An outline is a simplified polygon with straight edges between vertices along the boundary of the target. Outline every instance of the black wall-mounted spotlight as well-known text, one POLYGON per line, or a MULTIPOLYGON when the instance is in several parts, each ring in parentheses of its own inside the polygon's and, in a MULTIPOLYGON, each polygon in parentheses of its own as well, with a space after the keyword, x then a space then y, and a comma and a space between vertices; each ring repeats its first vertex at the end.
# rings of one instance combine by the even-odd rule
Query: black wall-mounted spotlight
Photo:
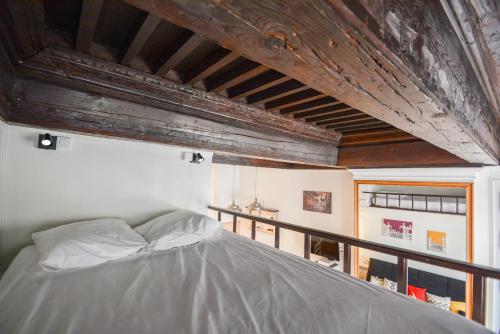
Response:
POLYGON ((56 150, 57 142, 57 136, 52 136, 48 133, 44 133, 46 134, 39 134, 38 141, 38 148, 42 149, 55 150, 56 150))
POLYGON ((193 153, 192 156, 192 160, 189 162, 192 163, 199 164, 205 160, 203 156, 199 153, 193 153))

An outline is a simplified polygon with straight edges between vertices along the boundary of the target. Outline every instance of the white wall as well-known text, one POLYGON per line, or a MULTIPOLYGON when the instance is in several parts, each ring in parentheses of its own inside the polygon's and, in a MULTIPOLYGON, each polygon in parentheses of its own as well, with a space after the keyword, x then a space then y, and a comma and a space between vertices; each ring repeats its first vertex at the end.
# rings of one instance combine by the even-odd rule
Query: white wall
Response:
MULTIPOLYGON (((481 247, 474 247, 474 259, 479 263, 500 268, 500 167, 484 167, 476 176, 474 186, 474 243, 481 247)), ((488 296, 487 319, 490 328, 496 332, 500 332, 500 281, 488 280, 487 285, 488 296)))
MULTIPOLYGON (((279 210, 279 220, 299 225, 347 235, 353 235, 353 220, 354 208, 353 179, 351 173, 345 170, 288 170, 268 168, 259 168, 257 175, 257 197, 264 206, 279 210), (332 214, 317 213, 303 210, 303 190, 326 191, 332 192, 332 214)), ((213 170, 214 186, 215 192, 211 202, 216 205, 225 207, 230 204, 232 191, 232 166, 214 164, 213 170)), ((254 193, 255 167, 237 167, 237 179, 236 196, 238 204, 243 208, 254 200, 254 193)), ((280 230, 281 238, 280 248, 299 256, 303 256, 303 235, 289 231, 280 230)))
MULTIPOLYGON (((500 203, 498 203, 500 196, 498 187, 494 189, 494 185, 500 181, 500 166, 472 168, 419 168, 397 169, 367 169, 351 170, 355 179, 362 180, 384 180, 417 181, 460 182, 473 182, 473 242, 474 262, 480 264, 496 267, 500 267, 498 261, 500 250, 498 246, 500 235, 500 223, 495 218, 495 213, 500 216, 499 209, 500 203)), ((486 326, 496 332, 500 331, 500 283, 489 280, 487 291, 487 309, 486 326)))
MULTIPOLYGON (((466 216, 409 211, 360 206, 359 211, 359 228, 360 238, 375 242, 411 250, 459 260, 466 261, 466 216), (383 219, 392 219, 405 221, 409 221, 413 223, 413 233, 411 241, 384 236, 382 234, 382 223, 383 219), (447 252, 443 253, 427 250, 427 230, 445 232, 447 235, 447 252)), ((410 267, 427 271, 461 280, 465 280, 466 276, 462 273, 434 266, 427 265, 419 262, 410 261, 410 267)), ((397 263, 397 259, 391 256, 363 249, 360 249, 360 263, 364 263, 368 259, 372 257, 391 262, 397 263)))
POLYGON ((0 151, 4 159, 1 164, 1 190, 0 197, 2 201, 0 240, 1 264, 6 265, 21 247, 31 243, 30 234, 34 231, 72 221, 102 217, 122 217, 133 225, 177 207, 191 209, 205 214, 210 199, 211 154, 201 152, 208 161, 198 166, 180 158, 187 149, 155 144, 73 134, 50 131, 53 135, 63 135, 72 138, 72 147, 67 151, 55 151, 36 149, 33 138, 36 134, 47 132, 38 129, 8 125, 4 127, 0 151))

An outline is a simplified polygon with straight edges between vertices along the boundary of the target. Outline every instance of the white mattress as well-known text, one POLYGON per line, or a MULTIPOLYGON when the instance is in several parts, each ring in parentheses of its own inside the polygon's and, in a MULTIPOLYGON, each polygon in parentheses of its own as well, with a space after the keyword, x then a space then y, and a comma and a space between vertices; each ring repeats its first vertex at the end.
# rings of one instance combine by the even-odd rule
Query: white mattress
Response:
POLYGON ((40 334, 75 333, 287 333, 489 333, 485 328, 452 313, 357 280, 345 274, 224 231, 223 236, 191 246, 150 254, 136 255, 92 268, 52 273, 42 271, 37 264, 38 254, 33 245, 23 249, 13 262, 0 282, 0 333, 35 333, 40 334))

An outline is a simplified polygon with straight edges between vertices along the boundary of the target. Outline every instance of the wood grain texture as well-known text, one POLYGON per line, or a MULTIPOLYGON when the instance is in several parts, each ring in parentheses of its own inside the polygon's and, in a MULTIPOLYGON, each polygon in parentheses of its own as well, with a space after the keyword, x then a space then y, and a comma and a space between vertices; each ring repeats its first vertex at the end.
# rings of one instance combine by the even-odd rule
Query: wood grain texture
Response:
POLYGON ((212 158, 212 163, 219 164, 224 164, 242 166, 247 166, 268 168, 287 169, 339 169, 336 167, 330 167, 308 164, 303 164, 274 160, 263 159, 232 155, 223 154, 219 154, 215 153, 212 158))
POLYGON ((336 163, 337 150, 334 145, 295 139, 278 133, 264 133, 207 120, 191 115, 178 113, 177 107, 173 104, 162 109, 130 102, 125 100, 109 97, 99 93, 88 93, 31 80, 20 80, 15 92, 15 102, 9 116, 10 122, 46 127, 51 129, 77 131, 99 135, 127 138, 207 150, 215 152, 224 152, 254 157, 264 157, 302 163, 311 163, 333 167, 336 163))
POLYGON ((124 66, 102 61, 64 49, 55 49, 49 48, 18 67, 20 71, 31 77, 82 90, 87 92, 101 94, 159 108, 167 107, 181 113, 188 113, 204 119, 208 119, 225 124, 271 133, 280 133, 308 141, 317 141, 329 144, 337 144, 341 137, 338 133, 300 122, 295 121, 286 116, 270 113, 258 108, 232 101, 226 98, 191 87, 179 84, 134 70, 124 66))
POLYGON ((423 141, 409 142, 391 144, 371 145, 351 147, 343 147, 339 148, 338 161, 339 166, 351 168, 377 168, 400 167, 421 167, 454 166, 471 166, 468 162, 428 143, 423 141))
POLYGON ((241 56, 237 53, 221 48, 216 51, 212 53, 205 59, 195 66, 185 75, 184 82, 192 85, 205 79, 216 72, 237 59, 241 56))
POLYGON ((250 104, 264 104, 270 101, 276 100, 308 89, 310 88, 296 80, 291 79, 283 83, 272 87, 263 91, 252 94, 248 96, 247 101, 250 104))
POLYGON ((155 15, 149 14, 144 21, 124 55, 121 61, 122 64, 129 64, 139 53, 146 42, 157 27, 160 22, 161 22, 161 18, 155 15))
POLYGON ((86 53, 90 53, 93 39, 104 0, 83 0, 78 33, 76 43, 76 50, 81 51, 86 53))
POLYGON ((171 52, 166 60, 161 67, 157 70, 156 74, 159 76, 163 76, 173 69, 185 58, 205 40, 203 37, 197 34, 193 34, 185 40, 181 42, 179 46, 175 51, 171 52))
POLYGON ((12 92, 15 86, 16 82, 15 72, 10 59, 9 58, 1 35, 0 38, 0 99, 0 119, 7 120, 9 105, 12 101, 11 100, 12 92))
POLYGON ((33 56, 41 50, 47 45, 47 37, 45 29, 45 22, 43 2, 40 0, 30 1, 6 0, 0 2, 0 22, 2 33, 11 36, 11 41, 13 45, 13 50, 8 50, 13 54, 17 61, 33 56))
POLYGON ((270 69, 264 66, 257 63, 251 62, 246 62, 241 65, 226 73, 217 76, 212 80, 207 81, 207 90, 219 93, 231 87, 235 86, 260 74, 270 69))
POLYGON ((399 142, 414 141, 420 141, 420 139, 410 134, 406 133, 402 131, 396 131, 398 132, 389 133, 369 134, 365 135, 353 136, 344 135, 339 146, 340 147, 356 146, 360 146, 378 144, 399 142))
POLYGON ((157 1, 151 0, 127 0, 127 2, 199 33, 251 59, 290 76, 329 96, 333 96, 351 106, 432 143, 471 162, 496 164, 500 155, 500 137, 493 114, 476 78, 467 75, 472 72, 455 34, 438 2, 431 0, 417 0, 410 7, 405 0, 384 1, 380 7, 368 8, 373 2, 361 3, 357 0, 305 1, 282 2, 277 0, 188 2, 180 0, 157 1))
POLYGON ((272 70, 268 70, 260 75, 255 77, 236 86, 228 89, 228 97, 232 99, 237 99, 245 97, 262 91, 287 81, 291 79, 286 76, 278 72, 272 70))

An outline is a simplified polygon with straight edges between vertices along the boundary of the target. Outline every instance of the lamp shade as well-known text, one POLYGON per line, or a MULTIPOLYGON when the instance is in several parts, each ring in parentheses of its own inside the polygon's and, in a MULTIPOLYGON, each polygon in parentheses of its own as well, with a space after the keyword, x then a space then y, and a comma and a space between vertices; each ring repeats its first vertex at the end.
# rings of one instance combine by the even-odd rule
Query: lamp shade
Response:
POLYGON ((242 210, 240 206, 236 204, 234 200, 233 200, 232 204, 231 204, 226 208, 229 210, 238 212, 242 212, 242 210))
POLYGON ((254 201, 247 206, 248 210, 252 211, 255 210, 261 210, 263 209, 263 205, 259 202, 258 201, 256 197, 254 200, 254 201))

